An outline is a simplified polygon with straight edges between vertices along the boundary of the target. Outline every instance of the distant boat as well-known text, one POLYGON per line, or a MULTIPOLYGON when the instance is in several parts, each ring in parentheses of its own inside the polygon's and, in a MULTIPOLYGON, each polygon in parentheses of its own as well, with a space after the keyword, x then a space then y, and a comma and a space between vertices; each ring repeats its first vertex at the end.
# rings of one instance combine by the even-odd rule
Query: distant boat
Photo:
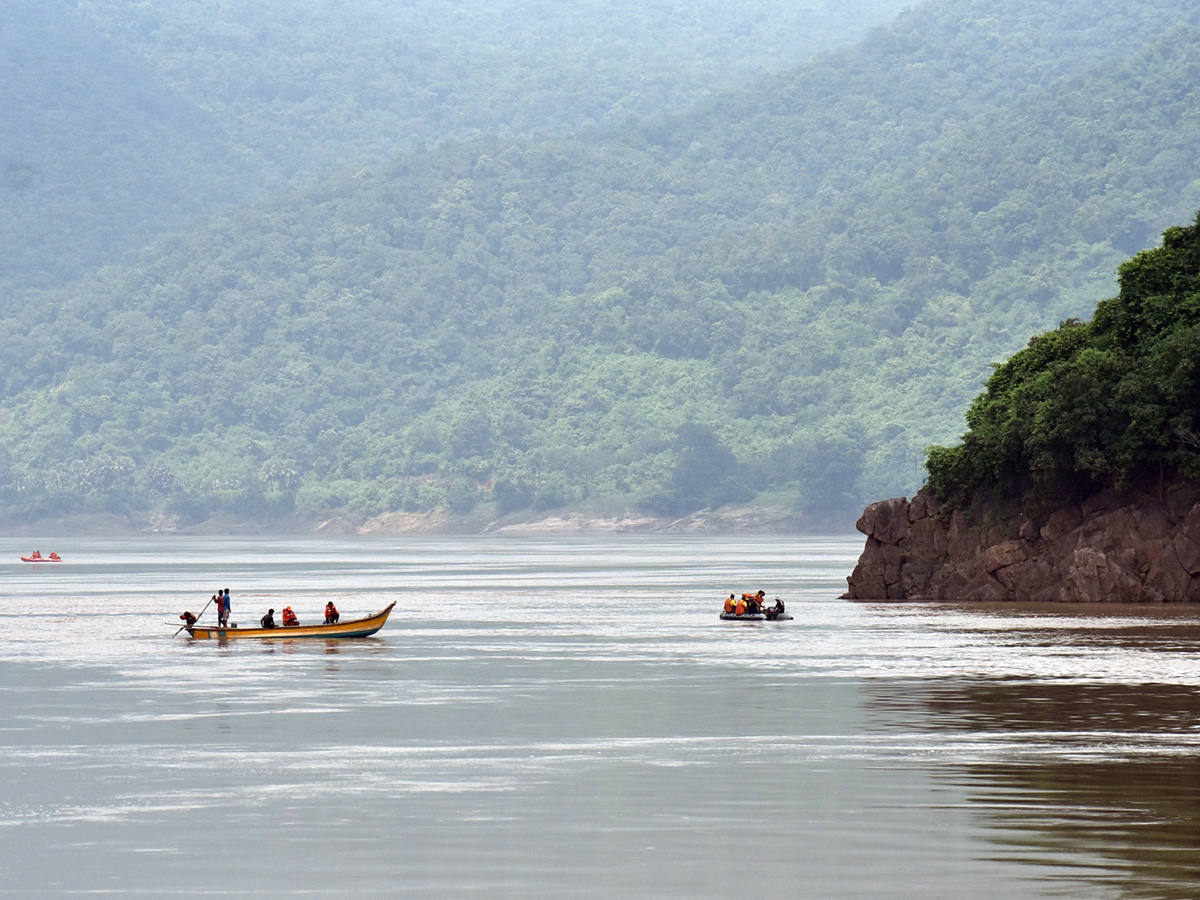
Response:
POLYGON ((741 601, 736 602, 732 593, 725 604, 725 609, 719 613, 720 619, 727 621, 782 621, 793 620, 792 616, 785 613, 783 602, 779 597, 775 597, 775 606, 765 606, 764 592, 760 591, 756 594, 743 593, 741 601), (739 612, 737 607, 741 607, 744 611, 739 612))
POLYGON ((49 556, 43 557, 39 555, 24 556, 20 557, 23 562, 32 562, 36 563, 40 562, 57 563, 64 561, 56 553, 52 552, 49 556))
POLYGON ((330 624, 319 624, 269 628, 255 627, 241 628, 234 626, 227 627, 194 625, 184 627, 194 639, 216 639, 221 640, 251 638, 291 639, 298 638, 321 638, 325 639, 366 637, 375 633, 381 629, 395 605, 395 600, 382 611, 369 617, 330 624))

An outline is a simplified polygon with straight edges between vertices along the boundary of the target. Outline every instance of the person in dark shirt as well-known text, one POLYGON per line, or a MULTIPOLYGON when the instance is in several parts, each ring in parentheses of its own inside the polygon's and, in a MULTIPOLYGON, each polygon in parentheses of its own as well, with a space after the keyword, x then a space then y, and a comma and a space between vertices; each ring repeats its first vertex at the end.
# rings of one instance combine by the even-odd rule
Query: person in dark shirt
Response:
POLYGON ((276 627, 274 619, 274 609, 270 608, 266 614, 260 620, 262 629, 272 629, 276 627))

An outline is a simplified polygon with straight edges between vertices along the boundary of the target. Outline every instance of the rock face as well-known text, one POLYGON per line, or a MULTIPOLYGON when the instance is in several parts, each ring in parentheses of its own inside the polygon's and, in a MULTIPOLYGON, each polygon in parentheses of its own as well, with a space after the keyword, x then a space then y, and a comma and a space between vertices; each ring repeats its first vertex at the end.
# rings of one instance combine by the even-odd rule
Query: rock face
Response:
POLYGON ((865 548, 851 577, 845 598, 867 600, 943 600, 1100 602, 1200 602, 1200 487, 1193 484, 1162 487, 1156 483, 1122 493, 1102 492, 1079 504, 1061 508, 1039 521, 979 514, 971 522, 960 509, 942 516, 937 502, 923 490, 914 499, 899 498, 875 503, 866 508, 856 527, 867 536, 865 548))

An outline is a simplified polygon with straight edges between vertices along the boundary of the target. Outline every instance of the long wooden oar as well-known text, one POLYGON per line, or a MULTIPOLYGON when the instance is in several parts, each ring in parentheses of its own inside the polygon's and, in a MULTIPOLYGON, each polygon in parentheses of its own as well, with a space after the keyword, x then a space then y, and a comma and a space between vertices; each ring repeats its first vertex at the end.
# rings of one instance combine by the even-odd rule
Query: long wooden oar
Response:
MULTIPOLYGON (((197 622, 200 618, 211 604, 215 598, 210 597, 210 599, 202 610, 200 614, 195 618, 197 622)), ((178 629, 173 636, 177 636, 181 631, 188 627, 186 624, 178 629)))

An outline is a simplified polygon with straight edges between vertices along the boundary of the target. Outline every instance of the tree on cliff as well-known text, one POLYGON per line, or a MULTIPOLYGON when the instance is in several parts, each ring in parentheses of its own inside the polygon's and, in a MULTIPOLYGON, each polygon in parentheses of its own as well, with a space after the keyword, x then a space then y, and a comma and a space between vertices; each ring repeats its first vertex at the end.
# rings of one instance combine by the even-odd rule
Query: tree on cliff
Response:
POLYGON ((930 489, 949 506, 966 506, 985 497, 1032 505, 1124 486, 1139 474, 1200 478, 1200 214, 1192 226, 1167 229, 1161 247, 1142 252, 1119 267, 1119 295, 1100 303, 1090 323, 1068 320, 1057 329, 1038 336, 996 370, 967 413, 969 429, 956 447, 930 447, 926 462, 930 489))

